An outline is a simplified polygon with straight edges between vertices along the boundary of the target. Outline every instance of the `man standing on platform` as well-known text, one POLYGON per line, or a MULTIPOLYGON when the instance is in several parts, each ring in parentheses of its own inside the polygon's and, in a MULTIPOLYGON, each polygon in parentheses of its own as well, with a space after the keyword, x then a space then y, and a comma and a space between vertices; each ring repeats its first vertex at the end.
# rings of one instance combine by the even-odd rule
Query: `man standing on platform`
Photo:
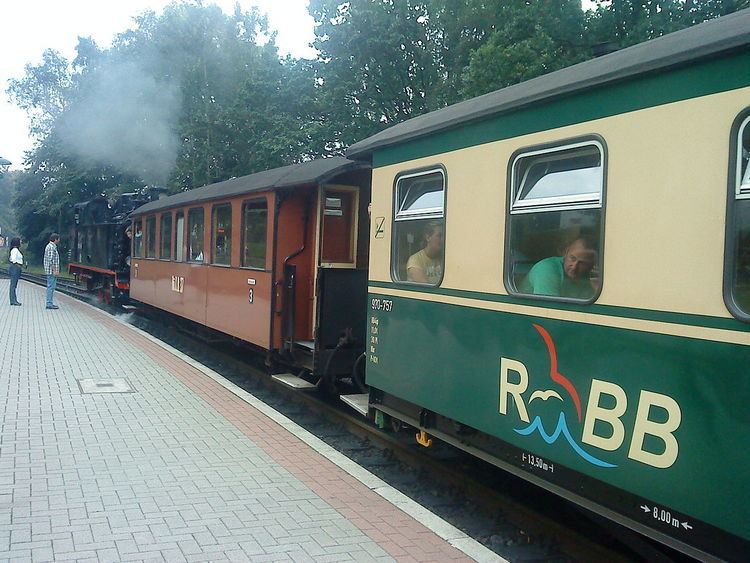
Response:
POLYGON ((59 254, 57 248, 61 237, 56 233, 51 233, 49 242, 45 249, 44 256, 44 270, 47 277, 46 309, 60 309, 54 303, 53 296, 56 285, 56 278, 59 274, 60 268, 59 254))

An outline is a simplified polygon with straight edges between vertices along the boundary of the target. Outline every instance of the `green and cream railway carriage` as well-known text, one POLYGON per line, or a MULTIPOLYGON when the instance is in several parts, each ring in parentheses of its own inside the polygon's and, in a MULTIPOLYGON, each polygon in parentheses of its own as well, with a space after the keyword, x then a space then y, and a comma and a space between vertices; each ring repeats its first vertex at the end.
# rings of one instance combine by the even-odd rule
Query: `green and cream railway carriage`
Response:
POLYGON ((419 427, 422 441, 432 435, 453 443, 587 507, 698 557, 745 558, 750 551, 750 206, 750 11, 744 11, 407 121, 350 147, 349 157, 373 161, 368 364, 367 377, 373 410, 419 427), (428 281, 415 281, 412 261, 433 236, 443 235, 444 251, 424 258, 432 270, 428 281), (564 258, 577 238, 590 260, 571 291, 564 258), (537 291, 530 282, 532 268, 544 259, 560 284, 537 291))

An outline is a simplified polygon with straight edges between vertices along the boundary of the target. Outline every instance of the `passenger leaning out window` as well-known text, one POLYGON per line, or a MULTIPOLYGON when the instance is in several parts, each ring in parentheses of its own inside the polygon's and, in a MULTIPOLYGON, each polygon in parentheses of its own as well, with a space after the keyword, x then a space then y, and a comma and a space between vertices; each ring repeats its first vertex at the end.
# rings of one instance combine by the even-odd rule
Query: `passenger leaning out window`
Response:
POLYGON ((545 258, 534 264, 520 288, 521 292, 536 295, 542 295, 583 299, 590 299, 598 291, 599 277, 592 275, 598 260, 598 252, 593 237, 581 236, 572 240, 565 247, 562 256, 556 256, 545 258))

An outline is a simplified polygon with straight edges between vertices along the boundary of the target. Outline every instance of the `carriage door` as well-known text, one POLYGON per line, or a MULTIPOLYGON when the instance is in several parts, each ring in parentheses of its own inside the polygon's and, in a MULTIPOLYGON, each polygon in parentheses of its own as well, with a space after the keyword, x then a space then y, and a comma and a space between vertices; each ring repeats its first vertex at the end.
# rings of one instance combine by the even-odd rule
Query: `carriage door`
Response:
POLYGON ((367 269, 357 269, 357 238, 359 218, 359 187, 328 185, 321 192, 321 210, 322 222, 318 273, 316 287, 316 343, 321 365, 328 364, 333 376, 340 372, 350 372, 353 361, 357 357, 348 358, 347 353, 355 353, 353 348, 345 353, 336 354, 336 361, 329 364, 327 358, 343 336, 353 344, 363 339, 364 316, 366 308, 367 269))

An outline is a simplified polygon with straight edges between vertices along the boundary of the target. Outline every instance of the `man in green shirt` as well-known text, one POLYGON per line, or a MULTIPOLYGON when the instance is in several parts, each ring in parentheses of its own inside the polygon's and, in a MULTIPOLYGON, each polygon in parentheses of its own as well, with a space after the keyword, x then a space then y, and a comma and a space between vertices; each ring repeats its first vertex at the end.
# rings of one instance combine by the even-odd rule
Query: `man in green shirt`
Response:
POLYGON ((563 256, 546 258, 536 263, 531 269, 519 288, 522 293, 582 299, 589 299, 595 294, 595 287, 590 278, 590 274, 597 261, 597 253, 593 246, 593 242, 583 236, 576 239, 568 245, 563 256))

